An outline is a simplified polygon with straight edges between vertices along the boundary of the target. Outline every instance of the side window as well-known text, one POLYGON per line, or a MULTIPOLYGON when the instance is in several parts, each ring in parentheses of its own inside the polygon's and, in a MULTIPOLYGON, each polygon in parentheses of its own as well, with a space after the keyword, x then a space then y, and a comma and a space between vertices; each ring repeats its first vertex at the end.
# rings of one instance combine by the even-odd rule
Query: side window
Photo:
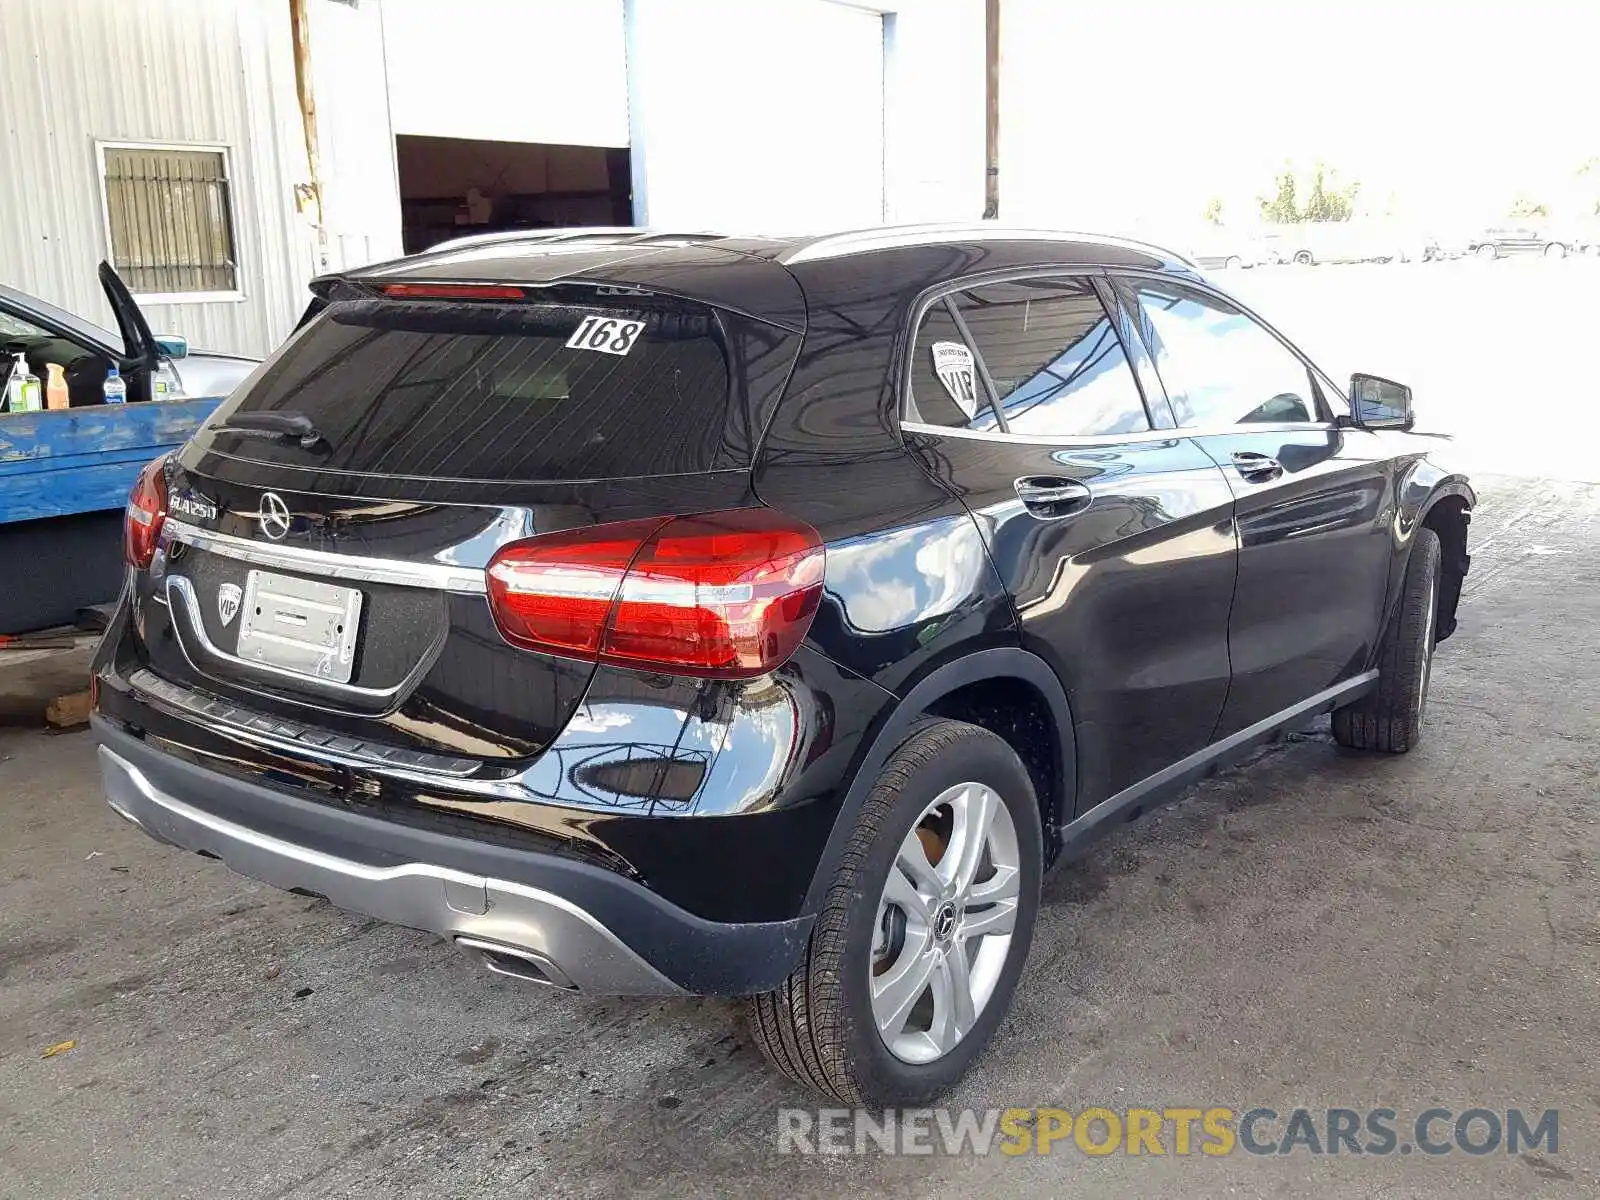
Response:
POLYGON ((971 288, 949 298, 962 320, 958 325, 941 301, 927 312, 914 349, 912 386, 915 408, 925 421, 986 432, 1001 429, 970 351, 975 348, 990 376, 1009 432, 1025 436, 1113 435, 1150 429, 1139 388, 1113 326, 1090 283, 1056 278, 1000 283, 971 288), (961 323, 972 338, 970 344, 962 337, 961 323))
POLYGON ((1179 428, 1216 427, 1254 423, 1311 422, 1319 420, 1312 378, 1305 364, 1256 321, 1221 299, 1165 281, 1130 280, 1126 285, 1136 300, 1141 326, 1167 391, 1179 428))
POLYGON ((0 339, 46 339, 53 336, 42 328, 1 308, 0 310, 0 339))

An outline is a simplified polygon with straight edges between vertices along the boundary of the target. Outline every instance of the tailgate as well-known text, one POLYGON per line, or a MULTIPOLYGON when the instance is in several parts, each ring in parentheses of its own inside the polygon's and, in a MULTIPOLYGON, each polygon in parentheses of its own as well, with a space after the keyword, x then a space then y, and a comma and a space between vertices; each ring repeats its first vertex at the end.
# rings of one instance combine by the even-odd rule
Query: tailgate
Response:
POLYGON ((339 302, 301 331, 225 404, 173 463, 161 550, 134 582, 135 630, 153 674, 302 733, 482 759, 526 759, 550 743, 573 718, 595 668, 590 662, 517 649, 501 636, 488 606, 484 569, 497 550, 515 540, 607 522, 750 506, 751 413, 780 387, 799 337, 709 308, 643 295, 578 305, 567 288, 561 302, 534 306, 339 302), (633 322, 627 353, 568 345, 603 319, 633 322))

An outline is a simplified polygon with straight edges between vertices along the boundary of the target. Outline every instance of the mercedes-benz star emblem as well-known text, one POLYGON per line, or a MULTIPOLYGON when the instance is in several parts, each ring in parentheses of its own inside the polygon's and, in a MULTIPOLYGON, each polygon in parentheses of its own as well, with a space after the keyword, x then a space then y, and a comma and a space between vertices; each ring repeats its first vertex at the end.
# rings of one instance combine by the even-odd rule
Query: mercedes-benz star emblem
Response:
POLYGON ((220 585, 217 596, 218 610, 223 626, 227 627, 237 614, 240 608, 242 597, 242 591, 240 587, 230 582, 226 582, 220 585))
POLYGON ((288 507, 281 497, 272 492, 267 492, 262 495, 258 510, 258 520, 262 533, 271 540, 280 540, 286 536, 290 529, 290 517, 288 507))

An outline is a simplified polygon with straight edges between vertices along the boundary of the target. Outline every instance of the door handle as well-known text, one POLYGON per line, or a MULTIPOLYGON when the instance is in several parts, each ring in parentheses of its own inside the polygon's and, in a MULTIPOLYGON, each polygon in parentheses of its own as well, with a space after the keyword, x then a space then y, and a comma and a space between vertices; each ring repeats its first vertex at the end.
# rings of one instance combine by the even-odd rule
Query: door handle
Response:
POLYGON ((1092 492, 1088 486, 1071 478, 1037 476, 1020 478, 1015 481, 1016 494, 1031 513, 1042 518, 1054 519, 1072 515, 1086 508, 1092 499, 1092 492))
POLYGON ((1233 464, 1241 476, 1248 480, 1257 481, 1266 481, 1280 476, 1283 472, 1281 464, 1275 459, 1267 455, 1249 451, 1235 451, 1231 456, 1233 464))

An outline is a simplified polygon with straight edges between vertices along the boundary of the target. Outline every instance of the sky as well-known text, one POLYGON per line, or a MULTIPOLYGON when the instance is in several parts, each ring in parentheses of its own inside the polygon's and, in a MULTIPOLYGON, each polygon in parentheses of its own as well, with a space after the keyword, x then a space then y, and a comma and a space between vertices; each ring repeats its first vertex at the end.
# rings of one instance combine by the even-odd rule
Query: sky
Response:
POLYGON ((1005 0, 1003 6, 1002 213, 1008 219, 1115 228, 1178 227, 1199 222, 1208 197, 1219 197, 1227 224, 1249 223, 1287 161, 1305 178, 1320 159, 1344 181, 1359 181, 1358 210, 1431 227, 1495 221, 1523 194, 1548 205, 1555 216, 1589 211, 1600 196, 1600 165, 1584 180, 1575 171, 1600 153, 1600 0, 1326 2, 1322 0, 1121 0, 1100 4, 1071 0, 1005 0))

